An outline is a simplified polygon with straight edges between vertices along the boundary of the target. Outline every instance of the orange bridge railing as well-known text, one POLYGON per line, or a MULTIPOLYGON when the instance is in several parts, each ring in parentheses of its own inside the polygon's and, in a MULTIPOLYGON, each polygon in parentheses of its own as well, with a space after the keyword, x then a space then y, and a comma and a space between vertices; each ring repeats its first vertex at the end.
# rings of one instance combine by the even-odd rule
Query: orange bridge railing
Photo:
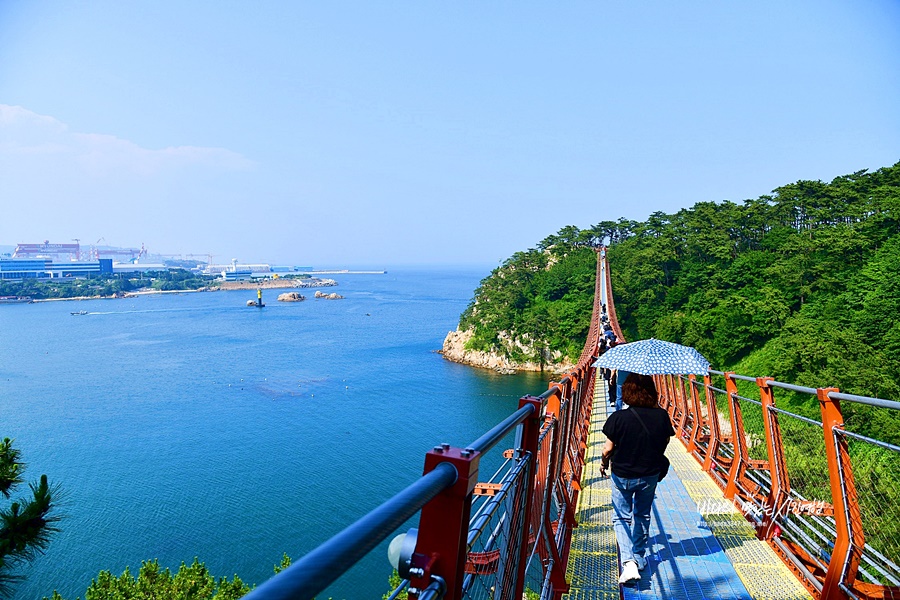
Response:
POLYGON ((900 598, 900 447, 845 430, 841 402, 873 406, 875 418, 897 421, 898 402, 839 393, 836 388, 811 388, 782 383, 767 377, 756 378, 712 370, 702 381, 693 376, 656 376, 662 404, 670 413, 678 437, 722 490, 725 499, 735 504, 756 527, 758 537, 768 542, 816 598, 900 598), (820 408, 818 420, 776 406, 775 390, 782 390, 815 397, 820 408))

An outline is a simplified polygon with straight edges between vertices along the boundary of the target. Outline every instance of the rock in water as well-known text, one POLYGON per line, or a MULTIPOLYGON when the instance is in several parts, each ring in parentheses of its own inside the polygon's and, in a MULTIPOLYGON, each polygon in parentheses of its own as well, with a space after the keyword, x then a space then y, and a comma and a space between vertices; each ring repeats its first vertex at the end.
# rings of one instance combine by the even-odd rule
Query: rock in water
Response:
POLYGON ((314 297, 318 299, 343 299, 343 296, 335 293, 326 294, 320 291, 316 291, 314 297))
POLYGON ((297 302, 302 301, 306 299, 306 297, 299 293, 295 292, 289 292, 278 295, 277 300, 283 302, 297 302))

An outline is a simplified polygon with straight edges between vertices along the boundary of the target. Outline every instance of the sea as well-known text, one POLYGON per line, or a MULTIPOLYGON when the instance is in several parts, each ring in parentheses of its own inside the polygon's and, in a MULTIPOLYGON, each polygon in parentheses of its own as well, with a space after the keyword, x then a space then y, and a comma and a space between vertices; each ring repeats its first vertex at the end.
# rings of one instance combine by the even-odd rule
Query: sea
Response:
MULTIPOLYGON (((16 571, 26 579, 15 587, 14 598, 39 600, 57 590, 68 600, 81 597, 100 570, 137 573, 143 560, 154 559, 172 571, 198 557, 216 577, 237 575, 251 585, 267 580, 285 553, 296 560, 420 477, 426 452, 441 442, 464 447, 516 409, 519 396, 545 391, 550 376, 538 374, 502 375, 453 363, 437 353, 447 332, 453 329, 487 269, 400 269, 381 274, 337 274, 339 300, 312 299, 314 290, 305 290, 306 302, 277 303, 277 290, 264 291, 265 308, 246 307, 256 291, 206 292, 0 306, 0 437, 12 437, 26 464, 25 480, 34 482, 44 473, 60 490, 58 529, 44 555, 16 571)), ((385 541, 318 597, 350 600, 383 597, 390 573, 385 541)), ((498 457, 486 457, 480 472, 487 477, 498 457)), ((397 531, 416 526, 416 517, 397 531)))

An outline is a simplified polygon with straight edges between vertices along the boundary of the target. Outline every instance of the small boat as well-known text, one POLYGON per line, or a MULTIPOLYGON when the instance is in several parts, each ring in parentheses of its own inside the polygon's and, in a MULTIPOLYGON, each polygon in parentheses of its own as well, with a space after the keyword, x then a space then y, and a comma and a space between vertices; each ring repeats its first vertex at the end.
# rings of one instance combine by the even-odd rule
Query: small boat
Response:
POLYGON ((88 311, 82 310, 83 311, 71 312, 71 315, 85 315, 89 314, 88 311))

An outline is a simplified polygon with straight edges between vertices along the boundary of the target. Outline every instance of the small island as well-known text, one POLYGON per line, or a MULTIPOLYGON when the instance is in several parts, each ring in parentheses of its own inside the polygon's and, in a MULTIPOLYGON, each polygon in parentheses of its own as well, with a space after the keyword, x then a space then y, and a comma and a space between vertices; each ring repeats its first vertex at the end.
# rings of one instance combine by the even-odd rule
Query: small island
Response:
POLYGON ((276 301, 283 302, 298 302, 303 301, 307 298, 301 294, 297 292, 290 292, 279 294, 276 301))
POLYGON ((330 300, 341 299, 345 298, 343 296, 336 293, 331 293, 327 294, 320 291, 315 291, 314 297, 318 299, 328 299, 330 300))

